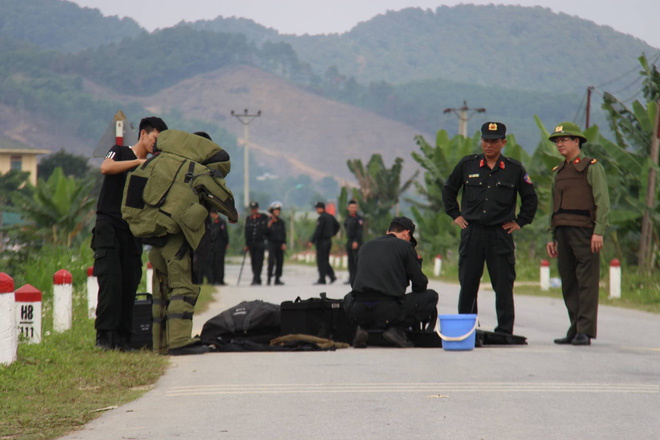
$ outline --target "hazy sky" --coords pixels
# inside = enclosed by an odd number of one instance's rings
[[[80,5],[100,9],[104,15],[130,16],[148,30],[171,26],[183,20],[192,21],[203,19],[212,19],[220,15],[226,17],[234,16],[248,18],[282,33],[301,34],[343,33],[358,23],[388,10],[398,10],[409,7],[435,8],[442,5],[452,6],[460,3],[483,4],[503,4],[547,7],[554,11],[575,15],[602,25],[608,25],[617,30],[637,37],[660,49],[660,26],[657,21],[660,16],[660,1],[656,0],[518,0],[514,1],[480,0],[458,1],[454,0],[246,0],[71,0]]]

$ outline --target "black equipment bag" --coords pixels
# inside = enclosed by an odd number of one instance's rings
[[[527,345],[527,338],[523,336],[498,333],[478,329],[476,330],[475,345],[477,348],[485,345]]]
[[[327,299],[325,291],[316,298],[303,300],[299,297],[294,301],[286,301],[281,303],[281,334],[305,334],[333,340],[339,342],[352,343],[356,326],[351,323],[343,307],[343,300]]]
[[[140,349],[144,348],[149,349],[153,349],[152,322],[152,309],[153,299],[151,294],[147,293],[137,293],[132,314],[132,324],[130,346],[136,349]]]
[[[204,345],[217,344],[218,342],[227,343],[236,338],[246,339],[251,338],[255,340],[267,342],[280,335],[280,305],[269,303],[259,300],[254,301],[245,301],[220,313],[206,322],[203,327],[201,334],[201,340]]]

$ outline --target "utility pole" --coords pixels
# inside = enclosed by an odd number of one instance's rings
[[[589,86],[587,89],[586,116],[586,126],[584,130],[589,129],[590,123],[590,106],[592,91],[594,88],[593,86]]]
[[[474,114],[478,113],[482,113],[486,112],[486,108],[469,108],[466,101],[464,100],[463,106],[459,108],[448,108],[444,109],[443,113],[453,113],[457,115],[459,119],[459,128],[458,133],[466,138],[468,137],[467,132],[467,123],[469,119],[471,119]],[[468,111],[470,113],[468,116]]]
[[[653,221],[650,214],[654,210],[657,174],[653,166],[649,168],[646,198],[645,209],[642,221],[642,227],[638,255],[638,265],[649,272],[652,266],[653,232]],[[652,137],[650,153],[650,160],[656,167],[658,163],[659,148],[660,126],[660,111],[656,111],[656,115]],[[656,103],[658,109],[660,109],[660,99]]]
[[[230,114],[238,119],[243,124],[244,130],[244,143],[245,141],[244,150],[244,207],[248,208],[250,202],[249,187],[249,124],[256,118],[261,116],[261,109],[255,114],[249,114],[248,109],[245,109],[243,114],[236,113],[232,110]]]

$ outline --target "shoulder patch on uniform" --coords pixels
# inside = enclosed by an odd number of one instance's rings
[[[593,164],[595,164],[597,161],[597,159],[592,159],[590,163]]]
[[[531,179],[528,174],[529,173],[525,173],[525,174],[523,178],[526,183],[531,184],[533,183]]]

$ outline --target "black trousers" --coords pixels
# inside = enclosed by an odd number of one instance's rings
[[[349,280],[353,280],[353,275],[355,271],[356,261],[359,250],[359,245],[357,249],[353,250],[352,245],[353,241],[351,239],[346,245],[346,250],[348,258],[348,262]]]
[[[558,267],[562,282],[562,292],[570,321],[570,326],[567,332],[567,337],[573,337],[578,333],[583,333],[594,339],[597,335],[597,323],[599,292],[600,264],[600,253],[591,253],[591,238],[593,234],[593,229],[567,226],[556,227],[555,234],[558,253]]]
[[[219,284],[224,283],[226,244],[225,242],[221,242],[217,243],[213,243],[210,250],[210,254],[208,258],[208,264],[206,268],[206,272],[207,282],[210,284]]]
[[[282,243],[267,242],[267,245],[269,254],[268,261],[268,268],[267,272],[269,280],[274,276],[278,281],[282,275],[284,256],[284,252],[282,249]]]
[[[438,293],[430,289],[423,292],[415,293],[409,293],[401,297],[395,297],[374,293],[351,292],[344,297],[344,307],[350,319],[359,325],[367,329],[379,329],[391,326],[416,327],[420,323],[430,323],[433,327],[437,318],[437,309]]]
[[[127,338],[131,338],[132,316],[136,291],[142,275],[142,247],[140,242],[131,234],[130,230],[119,227],[111,220],[107,219],[97,218],[93,232],[92,247],[95,252],[95,257],[93,273],[97,278],[99,287],[95,326],[96,330],[105,331],[115,331]]]
[[[331,239],[320,239],[316,244],[316,253],[317,267],[319,274],[319,281],[325,281],[326,275],[332,280],[336,279],[334,271],[329,262],[329,257],[331,249],[332,243]]]
[[[474,224],[470,224],[467,228],[461,231],[461,241],[459,249],[459,279],[461,286],[459,297],[458,310],[460,314],[478,313],[477,296],[485,261],[491,279],[491,283],[496,295],[496,308],[498,324],[494,331],[513,334],[515,314],[514,310],[513,285],[516,277],[515,268],[515,248],[512,235],[506,232],[500,225],[486,227]]]
[[[261,282],[261,275],[263,266],[265,250],[265,246],[264,242],[257,242],[249,246],[249,250],[253,275],[253,282]]]

